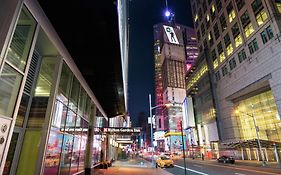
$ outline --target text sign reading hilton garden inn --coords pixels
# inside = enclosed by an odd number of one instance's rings
[[[106,127],[104,128],[94,128],[94,132],[97,133],[105,133],[114,134],[112,133],[119,134],[139,134],[141,132],[141,128],[139,127],[131,128],[127,128],[111,127]]]

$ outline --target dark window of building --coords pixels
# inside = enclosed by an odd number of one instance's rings
[[[198,16],[200,22],[202,19],[202,11],[200,7],[198,11]]]
[[[219,54],[223,52],[222,43],[220,41],[217,46],[217,49]]]
[[[225,76],[228,72],[227,65],[225,64],[222,68],[222,75]]]
[[[250,54],[252,54],[259,49],[258,44],[256,40],[256,38],[252,40],[248,45],[249,50]]]
[[[256,14],[263,8],[262,3],[262,1],[260,0],[254,0],[251,5],[254,12]]]
[[[204,0],[202,4],[203,10],[205,13],[207,10],[207,5],[205,0]]]
[[[235,58],[234,56],[231,60],[230,58],[229,64],[230,70],[234,69],[236,67],[236,63]]]
[[[245,59],[246,61],[247,56],[243,48],[238,54],[239,63],[242,63]]]
[[[250,19],[249,15],[247,11],[246,10],[242,16],[241,15],[241,20],[243,28],[244,28],[251,22]]]
[[[273,34],[271,26],[268,26],[266,29],[269,41],[271,38],[273,38],[274,34]]]
[[[201,28],[202,38],[205,34],[205,27],[203,22],[201,25]]]
[[[240,32],[239,27],[237,22],[232,26],[231,31],[232,29],[233,38],[234,38],[238,35],[239,35]]]
[[[229,13],[233,10],[233,6],[231,1],[227,6],[226,10],[227,8],[227,14],[231,14]]]
[[[267,41],[268,41],[266,31],[262,31],[260,34],[264,45]]]
[[[203,43],[204,47],[204,48],[208,48],[207,41],[205,38]]]
[[[218,13],[222,8],[222,5],[221,0],[215,0],[215,2],[217,9]]]
[[[228,34],[228,32],[224,37],[224,42],[226,47],[231,43],[230,38]]]
[[[198,29],[197,34],[197,39],[200,40],[201,38],[200,29]]]
[[[215,38],[217,40],[219,38],[220,34],[217,23],[215,23],[213,27]]]
[[[216,16],[216,11],[214,5],[212,5],[211,10],[211,14],[210,12],[212,21],[214,21],[214,20]]]
[[[264,44],[272,38],[273,38],[273,34],[272,30],[270,26],[268,26],[265,30],[260,33],[262,40]]]
[[[215,49],[211,52],[211,57],[213,61],[217,58],[216,52]]]
[[[239,12],[241,9],[242,9],[245,4],[245,0],[236,0],[236,4]]]
[[[161,128],[161,119],[159,119],[159,123],[158,124],[159,128]]]
[[[220,17],[220,21],[222,32],[227,28],[227,25],[225,17],[223,13],[222,14]]]
[[[218,70],[215,74],[216,81],[219,81],[221,77],[220,76],[220,71]]]

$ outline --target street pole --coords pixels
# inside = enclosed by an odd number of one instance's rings
[[[181,127],[181,131],[182,143],[183,149],[182,147],[183,152],[184,164],[184,171],[185,173],[184,174],[186,175],[186,164],[185,151],[184,146],[185,144],[184,143],[183,130],[182,121],[180,121]]]
[[[151,99],[151,94],[149,94],[149,109],[150,115],[151,123],[150,127],[151,125],[151,143],[152,151],[152,155],[151,160],[152,158],[151,162],[153,168],[154,166],[154,162],[153,164],[154,160],[154,153],[153,138],[153,128],[152,124],[153,126],[152,114]]]
[[[262,165],[265,166],[266,166],[265,158],[262,150],[259,136],[259,128],[257,127],[255,118],[253,114],[251,115],[250,115],[253,119],[256,132],[257,139],[258,145],[262,159]]]

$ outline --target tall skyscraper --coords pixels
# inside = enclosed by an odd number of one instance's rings
[[[155,70],[155,91],[156,105],[167,104],[173,104],[173,106],[160,108],[156,108],[156,131],[163,134],[165,133],[159,131],[166,131],[165,137],[157,137],[162,139],[157,141],[158,147],[161,151],[168,150],[172,152],[181,151],[180,121],[182,121],[182,104],[186,96],[185,83],[185,74],[188,68],[189,70],[197,55],[195,33],[192,28],[177,24],[163,23],[154,25],[154,48]]]
[[[211,157],[217,156],[218,151],[222,154],[228,154],[234,156],[238,159],[273,161],[279,160],[281,143],[281,122],[280,118],[281,106],[281,85],[280,81],[281,71],[281,64],[280,25],[281,2],[276,0],[268,1],[270,0],[229,0],[225,1],[217,0],[199,1],[195,0],[191,0],[191,4],[194,21],[194,25],[197,35],[200,54],[195,70],[188,76],[187,90],[187,94],[192,96],[194,101],[194,106],[198,137],[198,142],[202,153],[207,153]]]

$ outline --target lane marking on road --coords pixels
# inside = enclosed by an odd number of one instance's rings
[[[193,166],[202,168],[202,166],[200,165],[194,164]]]
[[[248,169],[236,167],[230,166],[218,165],[207,163],[199,163],[198,161],[198,164],[213,166],[218,167],[223,167],[231,169],[244,170],[244,171],[253,172],[264,174],[277,175],[281,175],[276,173],[270,172],[268,172],[257,170]]]
[[[245,175],[247,174],[237,173],[233,173],[236,175]]]
[[[208,175],[208,174],[198,171],[192,169],[186,168],[186,170],[199,174],[204,175]],[[183,169],[184,169],[184,167],[176,165],[173,166]]]

